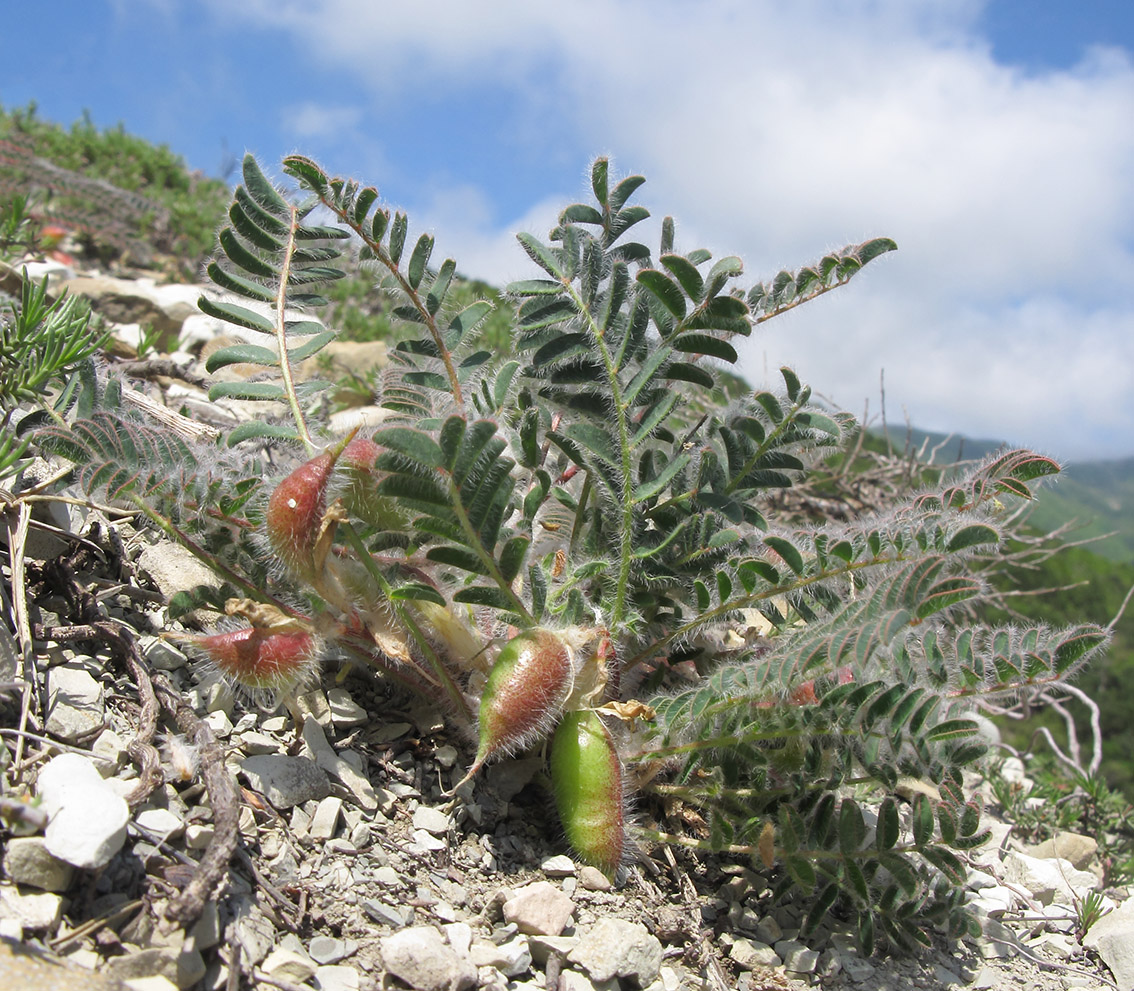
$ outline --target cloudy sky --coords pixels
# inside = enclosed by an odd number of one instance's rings
[[[741,370],[755,383],[776,382],[778,366],[789,363],[831,403],[877,416],[883,370],[888,420],[1025,444],[1070,460],[1134,455],[1134,4],[1127,0],[541,0],[400,0],[59,0],[10,5],[5,14],[0,103],[9,108],[36,101],[41,116],[70,124],[86,110],[98,126],[116,125],[169,146],[196,168],[221,176],[247,148],[269,165],[298,149],[330,169],[374,184],[468,274],[500,282],[530,273],[514,232],[546,233],[559,207],[585,196],[589,160],[608,153],[619,172],[648,176],[636,200],[678,220],[678,247],[741,255],[753,281],[814,260],[826,251],[882,233],[897,239],[900,251],[876,262],[851,286],[763,326],[741,348]]]

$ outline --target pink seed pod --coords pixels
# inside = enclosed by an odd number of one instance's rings
[[[572,653],[562,638],[551,630],[537,629],[519,634],[506,644],[495,661],[486,683],[478,717],[478,749],[469,775],[474,774],[485,762],[503,754],[516,751],[550,730],[571,693],[574,679],[574,666]]]
[[[612,877],[622,861],[625,847],[626,827],[623,767],[613,737],[597,712],[590,710],[578,710],[565,715],[552,738],[550,761],[553,789],[558,813],[569,843],[582,858]]]
[[[326,492],[328,481],[337,459],[337,451],[332,449],[317,456],[296,469],[279,483],[269,499],[266,516],[266,528],[272,548],[283,561],[302,575],[309,575],[313,570],[313,552],[320,533],[323,516],[326,510]]]
[[[285,692],[305,679],[317,653],[317,640],[312,634],[300,631],[272,632],[249,627],[226,632],[186,638],[191,644],[204,652],[220,671],[248,689],[273,693]]]

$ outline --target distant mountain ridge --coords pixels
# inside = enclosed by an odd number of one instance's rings
[[[1134,562],[1134,457],[1128,458],[1069,462],[1056,482],[1041,489],[1031,519],[1036,528],[1049,531],[1072,521],[1076,523],[1071,539],[1101,538],[1087,546],[1095,552],[1117,562]],[[958,461],[982,458],[1006,446],[1005,442],[938,433],[912,428],[908,431],[891,428],[889,432],[890,444],[896,454],[910,448],[926,457],[936,449],[934,463],[944,465]]]

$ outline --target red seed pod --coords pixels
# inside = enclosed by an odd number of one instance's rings
[[[283,692],[302,681],[309,671],[317,650],[316,638],[312,634],[300,631],[272,632],[249,627],[227,632],[189,638],[189,642],[206,653],[219,670],[246,688],[258,691]]]
[[[326,493],[327,485],[338,454],[332,450],[321,454],[296,469],[279,483],[269,499],[266,517],[266,528],[272,548],[282,560],[302,574],[307,575],[313,570],[313,553],[326,509]]]
[[[501,754],[515,751],[550,730],[571,693],[574,677],[573,655],[561,637],[552,631],[538,629],[519,634],[507,643],[495,661],[486,683],[478,718],[479,744],[470,775],[487,761]]]
[[[550,762],[554,795],[560,819],[572,848],[585,860],[612,877],[623,859],[626,831],[623,768],[613,737],[597,712],[590,710],[578,710],[565,715],[552,738]]]

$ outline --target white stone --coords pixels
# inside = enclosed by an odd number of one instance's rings
[[[336,796],[328,796],[320,801],[312,818],[309,828],[309,835],[315,840],[326,840],[335,835],[342,807],[342,800]]]
[[[1106,915],[1092,926],[1083,939],[1083,946],[1096,950],[1113,975],[1120,991],[1131,991],[1134,987],[1134,897],[1120,904],[1117,909]]]
[[[378,808],[378,798],[369,780],[334,750],[328,742],[322,728],[312,714],[304,716],[302,735],[304,741],[316,764],[326,772],[341,782],[364,809],[372,811]]]
[[[818,964],[819,954],[818,952],[795,940],[782,940],[774,945],[774,950],[782,958],[785,969],[792,972],[805,973],[812,973]]]
[[[1005,881],[1025,886],[1041,904],[1047,905],[1055,901],[1065,904],[1072,904],[1097,887],[1099,881],[1091,872],[1077,871],[1069,861],[1058,859],[1042,860],[1011,850],[1004,858]]]
[[[458,953],[447,943],[439,932],[431,927],[416,927],[402,930],[382,939],[379,948],[383,963],[387,971],[419,991],[462,991],[477,984],[477,971],[471,959]]]
[[[143,809],[135,815],[135,823],[148,833],[160,839],[165,839],[180,835],[184,827],[184,822],[180,817],[167,809],[159,808]]]
[[[560,854],[548,858],[541,863],[540,868],[548,877],[567,877],[574,876],[576,872],[576,866],[570,857]]]
[[[772,947],[764,943],[754,941],[741,937],[735,940],[729,951],[729,956],[741,969],[751,970],[758,966],[763,967],[775,967],[781,965],[782,960]]]
[[[62,899],[60,895],[52,893],[22,893],[10,886],[0,886],[0,919],[15,920],[23,929],[40,932],[45,931],[52,931],[59,925],[62,909]]]
[[[527,937],[520,936],[499,945],[488,942],[479,942],[471,946],[470,955],[477,967],[494,967],[507,977],[511,978],[527,972],[531,968],[532,958]]]
[[[62,754],[52,759],[40,772],[36,785],[42,807],[49,817],[45,838],[46,848],[55,856],[77,867],[91,869],[104,866],[121,848],[125,840],[129,813],[128,805],[101,776],[93,762],[87,758],[76,754]]]
[[[449,922],[442,927],[450,946],[460,954],[469,954],[473,933],[470,925],[463,922]]]
[[[347,946],[343,940],[319,935],[311,940],[308,949],[311,959],[320,965],[329,965],[337,963],[347,955]]]
[[[579,943],[567,958],[585,969],[593,982],[602,982],[615,977],[628,979],[639,987],[646,988],[658,978],[662,957],[661,942],[642,925],[617,918],[604,918],[580,938]]]
[[[3,866],[8,878],[18,884],[33,887],[43,891],[59,893],[66,891],[73,877],[73,867],[47,851],[44,838],[36,836],[23,837],[14,837],[8,840],[4,855]]]
[[[91,754],[96,760],[96,766],[102,776],[108,778],[114,776],[122,765],[128,755],[127,744],[118,733],[106,728],[97,738],[91,748]]]
[[[520,932],[531,935],[560,935],[574,912],[574,902],[557,887],[547,881],[539,881],[525,886],[515,891],[503,906],[503,915],[506,922],[516,924]]]
[[[215,827],[210,823],[201,824],[196,823],[186,826],[186,844],[190,849],[201,850],[206,849],[214,837]]]
[[[345,965],[329,965],[318,967],[315,974],[315,983],[319,991],[359,991],[360,985],[360,979],[358,971],[353,967]]]
[[[336,687],[327,691],[326,697],[330,710],[332,722],[337,729],[349,728],[365,724],[370,721],[370,716],[364,708],[355,703],[347,690],[340,687]]]
[[[47,732],[67,742],[74,742],[95,731],[102,725],[104,717],[103,692],[100,683],[81,665],[66,664],[52,668],[47,675],[48,693]]]
[[[414,811],[412,821],[415,829],[421,829],[438,836],[443,836],[447,834],[451,821],[450,816],[440,809],[424,806],[420,806]]]
[[[246,758],[240,765],[241,771],[254,789],[261,792],[275,808],[289,808],[310,800],[320,800],[329,794],[330,788],[325,771],[306,757],[279,755],[260,755]]]
[[[292,950],[277,946],[260,965],[260,969],[273,977],[280,978],[296,983],[303,983],[314,975],[317,968],[315,962],[305,955]]]

